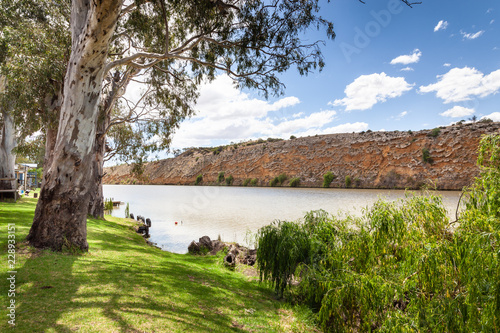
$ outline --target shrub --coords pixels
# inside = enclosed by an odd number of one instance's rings
[[[490,123],[495,122],[491,119],[486,117],[478,121],[480,123]]]
[[[203,178],[202,174],[199,174],[196,179],[194,184],[197,185],[201,183],[203,179]]]
[[[296,136],[292,135],[290,136],[290,140],[296,139]]]
[[[113,209],[113,199],[111,198],[107,198],[109,199],[105,199],[104,204],[104,211],[108,213],[108,214],[112,214],[111,213]]]
[[[225,172],[220,172],[218,175],[218,181],[219,183],[223,182],[225,178],[224,173]]]
[[[234,180],[234,179],[232,175],[230,175],[225,179],[226,185],[232,185],[232,184]]]
[[[396,172],[398,171],[394,170],[390,170],[384,177],[381,181],[381,185],[386,188],[395,188],[401,178],[401,175]]]
[[[361,184],[361,179],[357,177],[355,177],[354,180],[354,185],[355,187],[359,187]]]
[[[289,185],[291,187],[297,187],[300,183],[300,179],[299,177],[295,177],[290,180]]]
[[[428,134],[428,136],[433,137],[437,137],[440,133],[441,129],[440,131],[440,128],[435,128],[431,130]]]
[[[129,207],[129,203],[127,203],[125,210],[125,218],[129,218],[130,216]]]
[[[345,187],[350,187],[352,183],[351,177],[348,174],[345,178]]]
[[[425,146],[422,150],[422,159],[424,163],[429,163],[430,165],[433,161],[432,157],[431,157],[429,149],[426,147]]]
[[[243,185],[243,186],[247,186],[251,181],[251,180],[252,179],[248,178],[244,180]]]
[[[283,173],[281,174],[277,177],[280,185],[284,185],[283,184],[288,177],[286,174]]]
[[[323,177],[323,182],[322,187],[327,188],[329,187],[331,183],[336,177],[331,171],[328,171]]]
[[[314,311],[314,318],[325,332],[498,332],[500,327],[500,256],[500,149],[500,134],[482,137],[478,158],[481,174],[465,192],[466,204],[456,227],[450,224],[441,197],[432,195],[409,195],[404,199],[388,202],[380,199],[359,218],[348,216],[344,218],[331,216],[323,211],[309,212],[301,222],[277,221],[257,232],[257,265],[261,280],[269,281],[279,296],[287,296],[292,302],[308,306]]]
[[[276,185],[280,182],[279,181],[278,177],[273,178],[269,183],[269,186],[273,187],[278,186]]]
[[[251,187],[252,186],[256,186],[258,182],[257,178],[253,178],[250,182]]]
[[[277,221],[272,224],[264,227],[259,230],[257,234],[257,255],[261,281],[265,280],[269,280],[274,286],[277,293],[282,296],[285,289],[289,284],[294,273],[299,263],[306,262],[309,256],[310,244],[307,234],[301,225],[291,222],[283,222]]]

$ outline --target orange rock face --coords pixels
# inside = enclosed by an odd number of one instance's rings
[[[106,168],[104,180],[105,184],[160,184],[193,185],[200,174],[204,177],[200,185],[216,185],[219,172],[224,172],[225,177],[233,176],[233,185],[242,185],[255,178],[258,186],[269,186],[269,181],[281,174],[286,174],[288,178],[281,186],[288,186],[289,180],[295,177],[300,178],[300,186],[313,187],[322,187],[324,173],[331,171],[336,177],[329,187],[346,187],[346,176],[351,178],[351,187],[370,188],[403,188],[416,189],[425,184],[444,190],[460,190],[465,186],[470,185],[479,172],[476,162],[478,145],[482,135],[500,131],[500,123],[476,123],[450,126],[441,128],[438,133],[428,130],[413,132],[379,132],[321,135],[287,140],[227,146],[219,153],[209,148],[193,148],[176,157],[146,164],[143,176],[138,178],[131,174],[131,166],[123,165]],[[425,157],[424,150],[429,151]]]

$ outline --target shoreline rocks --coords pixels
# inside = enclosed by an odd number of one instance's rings
[[[227,253],[224,258],[224,264],[229,267],[234,267],[238,264],[242,264],[252,266],[256,263],[256,249],[249,249],[236,243],[227,243],[216,240],[212,240],[207,236],[203,236],[197,242],[193,240],[188,247],[188,253],[198,255],[204,255],[206,254],[215,255],[222,250],[227,249]]]

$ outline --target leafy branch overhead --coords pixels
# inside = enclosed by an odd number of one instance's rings
[[[188,78],[198,83],[204,77],[212,78],[217,71],[225,72],[243,87],[260,89],[267,96],[270,92],[274,94],[282,92],[283,86],[276,75],[295,65],[302,75],[323,67],[324,63],[319,47],[322,42],[304,43],[299,37],[300,33],[311,27],[319,29],[326,28],[326,37],[334,39],[333,23],[318,15],[319,9],[318,1],[275,1],[270,3],[262,1],[239,1],[138,1],[123,8],[113,46],[114,50],[106,67],[107,72],[115,67],[127,65],[140,69],[154,68],[170,77],[175,83],[182,82]]]

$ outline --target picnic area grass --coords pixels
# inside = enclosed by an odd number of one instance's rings
[[[132,229],[136,221],[107,216],[105,220],[87,219],[89,253],[61,253],[35,249],[26,244],[25,240],[32,222],[37,199],[33,199],[33,191],[29,197],[23,197],[16,203],[0,203],[0,243],[2,267],[0,289],[0,332],[14,331],[21,332],[288,332],[316,332],[309,310],[292,306],[277,299],[269,286],[259,283],[257,277],[244,274],[241,270],[231,271],[222,265],[222,254],[215,256],[198,256],[169,253],[148,245],[142,237]],[[9,297],[8,262],[8,224],[15,226],[16,248],[15,298]],[[10,325],[7,307],[11,299],[15,299],[15,326]]]

